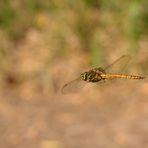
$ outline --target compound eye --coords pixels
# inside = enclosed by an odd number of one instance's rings
[[[82,73],[81,76],[82,80],[86,81],[87,79],[87,73],[85,72],[86,73]]]

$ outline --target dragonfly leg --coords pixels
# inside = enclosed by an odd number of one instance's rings
[[[102,79],[105,84],[106,80],[105,77],[104,79],[103,77]]]

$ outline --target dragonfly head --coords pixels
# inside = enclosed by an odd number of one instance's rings
[[[85,72],[80,75],[80,76],[82,80],[87,81],[87,76],[88,76],[87,72]]]

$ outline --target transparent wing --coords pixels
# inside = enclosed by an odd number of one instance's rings
[[[62,91],[63,94],[70,93],[76,93],[80,91],[87,83],[79,78],[76,79],[68,83],[63,86],[61,91]]]
[[[104,69],[106,72],[107,73],[119,73],[123,71],[126,67],[131,59],[131,56],[127,55],[124,55],[122,56],[116,60],[111,64]]]

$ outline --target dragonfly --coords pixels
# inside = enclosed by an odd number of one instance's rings
[[[95,83],[103,81],[106,82],[106,80],[113,79],[136,79],[138,80],[146,78],[138,75],[126,74],[121,73],[125,68],[128,64],[131,59],[130,55],[124,55],[122,56],[116,60],[111,64],[108,66],[104,68],[100,67],[93,68],[88,71],[81,73],[79,77],[67,83],[63,86],[61,91],[62,91],[63,94],[70,93],[74,93],[78,92],[88,83]]]

